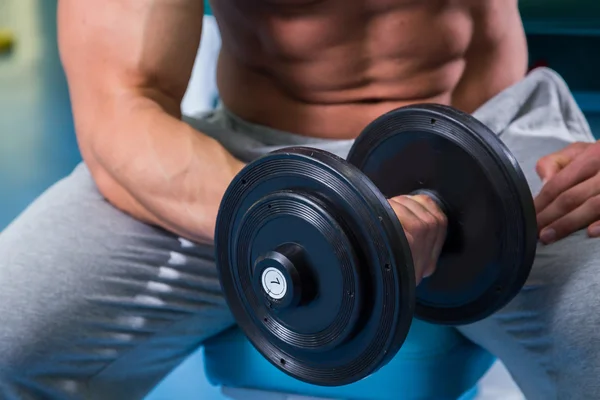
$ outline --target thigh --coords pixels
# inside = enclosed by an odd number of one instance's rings
[[[203,341],[233,323],[221,293],[211,248],[197,246],[162,230],[140,223],[112,207],[98,193],[86,168],[81,165],[73,174],[50,189],[35,202],[0,235],[0,389],[0,398],[46,398],[131,399],[140,398]]]
[[[600,391],[600,341],[600,316],[595,312],[600,306],[600,297],[596,293],[600,285],[600,239],[591,239],[583,229],[558,242],[548,246],[538,245],[536,256],[532,271],[526,284],[519,294],[511,303],[488,319],[458,328],[462,333],[500,358],[504,363],[528,399],[553,399],[558,398],[581,399],[594,398]],[[553,138],[520,136],[513,133],[508,133],[502,138],[521,165],[534,195],[540,190],[542,184],[535,171],[535,164],[540,157],[565,147],[569,142]]]
[[[532,273],[519,295],[507,306],[491,317],[478,323],[458,328],[462,333],[500,358],[504,363],[528,399],[584,399],[595,398],[600,391],[600,329],[600,314],[596,313],[600,306],[600,297],[597,292],[600,287],[600,240],[588,238],[585,231],[580,231],[550,246],[539,246]]]

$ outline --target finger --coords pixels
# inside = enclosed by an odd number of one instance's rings
[[[562,156],[556,154],[552,154],[539,159],[535,167],[538,175],[541,180],[543,185],[551,178],[557,174],[569,161]]]
[[[401,197],[393,198],[388,200],[392,207],[402,226],[410,247],[413,260],[413,264],[415,272],[415,277],[417,286],[421,282],[424,270],[424,263],[422,259],[422,251],[420,251],[420,245],[423,243],[424,239],[421,235],[426,231],[422,228],[422,222],[417,215],[404,205],[405,201],[403,201]]]
[[[403,226],[408,223],[415,222],[412,220],[419,220],[418,216],[404,204],[405,202],[404,198],[408,196],[397,196],[399,197],[390,198],[389,202],[391,205]]]
[[[590,224],[587,231],[589,236],[595,238],[600,237],[600,221],[593,222],[595,223]]]
[[[542,230],[540,236],[540,241],[545,244],[550,244],[557,241],[582,228],[598,220],[600,215],[600,196],[595,196],[587,200],[583,205],[582,205]]]
[[[445,241],[446,233],[447,220],[445,215],[439,207],[428,195],[410,196],[413,201],[405,204],[409,207],[426,223],[428,231],[427,241],[429,248],[429,257],[423,276],[425,278],[431,275],[435,270],[441,250]]]
[[[398,200],[415,215],[418,217],[421,222],[421,229],[422,229],[424,238],[428,241],[428,244],[433,244],[435,237],[437,233],[438,221],[435,215],[429,209],[434,206],[427,204],[426,200],[417,198],[417,196],[403,196]]]
[[[534,201],[536,212],[539,214],[555,200],[559,196],[570,188],[594,176],[598,171],[598,167],[595,162],[590,162],[584,157],[574,161],[568,165],[543,186],[540,192],[536,197]]]
[[[443,215],[442,211],[438,205],[430,196],[423,194],[411,196],[402,196],[408,198],[417,203],[424,208],[431,214],[435,216],[439,214]]]
[[[596,174],[594,177],[572,187],[561,194],[541,212],[537,214],[538,229],[542,229],[580,206],[593,196],[600,194],[600,175]]]
[[[424,205],[420,203],[412,196],[403,196],[399,201],[417,217],[421,221],[419,237],[421,237],[419,245],[420,249],[419,264],[419,276],[420,278],[417,284],[424,278],[428,277],[435,268],[433,264],[434,250],[433,245],[436,241],[437,232],[433,228],[436,224],[435,218],[427,209]]]
[[[447,217],[435,201],[428,196],[421,195],[419,196],[414,196],[413,199],[424,207],[435,218],[435,222],[437,226],[436,234],[431,253],[431,262],[429,268],[425,271],[424,276],[425,278],[431,276],[434,272],[437,266],[437,263],[446,239],[447,229]]]
[[[391,200],[399,207],[401,207],[399,217],[401,217],[401,222],[406,230],[410,231],[414,238],[414,239],[419,241],[418,246],[420,248],[428,242],[428,236],[430,232],[427,223],[427,215],[426,210],[408,196],[400,196]]]
[[[541,180],[545,183],[556,174],[578,155],[582,153],[587,147],[588,143],[582,143],[573,143],[558,151],[545,156],[539,159],[536,165],[536,171]]]

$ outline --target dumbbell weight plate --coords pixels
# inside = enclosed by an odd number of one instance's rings
[[[420,284],[417,290],[415,315],[421,319],[440,324],[460,325],[483,319],[504,306],[519,292],[528,277],[534,258],[537,241],[536,219],[532,196],[524,175],[515,159],[496,135],[474,118],[450,107],[438,105],[419,105],[400,108],[385,114],[368,125],[355,142],[347,160],[366,174],[387,198],[422,190],[431,190],[443,200],[448,211],[449,226],[447,239],[435,273]]]
[[[215,242],[218,271],[226,300],[239,326],[259,352],[275,366],[292,376],[308,383],[331,386],[348,384],[370,375],[393,357],[406,337],[414,313],[415,279],[410,250],[402,229],[391,207],[372,182],[353,166],[330,153],[308,148],[287,148],[267,155],[249,164],[235,178],[224,195],[217,220]]]

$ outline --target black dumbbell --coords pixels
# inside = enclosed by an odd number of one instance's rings
[[[215,236],[215,250],[223,293],[239,326],[261,354],[287,374],[311,384],[334,386],[349,384],[370,375],[392,359],[406,338],[413,316],[437,324],[459,325],[481,320],[506,305],[524,285],[533,262],[537,240],[537,227],[532,195],[518,163],[496,135],[473,117],[443,105],[419,105],[399,108],[376,119],[357,138],[346,161],[325,151],[303,147],[288,148],[265,155],[245,167],[233,180],[221,203]],[[448,235],[435,273],[416,287],[411,252],[403,230],[387,199],[400,194],[426,193],[438,202],[448,217]]]

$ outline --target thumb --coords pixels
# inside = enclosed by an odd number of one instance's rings
[[[584,151],[587,147],[588,143],[574,143],[556,152],[545,156],[539,159],[536,165],[536,172],[544,184],[572,161],[576,157]]]

